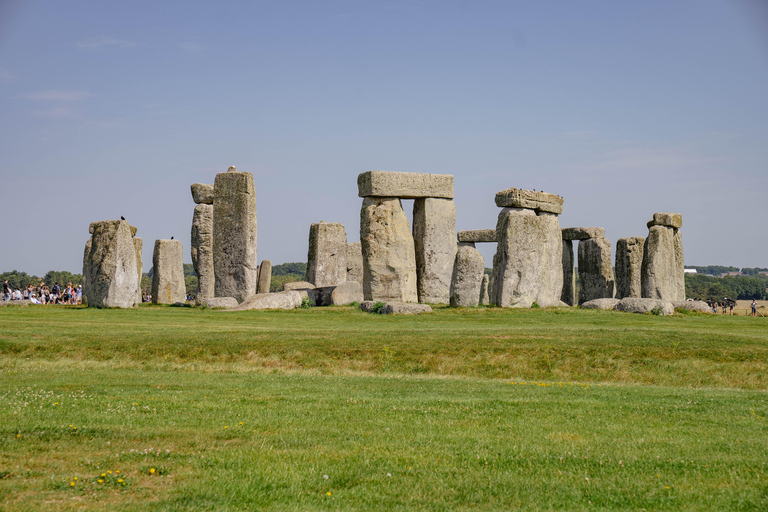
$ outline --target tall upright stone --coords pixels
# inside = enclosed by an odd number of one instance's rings
[[[158,304],[172,304],[186,301],[186,293],[183,268],[183,247],[179,240],[160,239],[155,241],[153,257],[152,302]]]
[[[561,296],[561,301],[571,306],[576,305],[576,280],[574,268],[574,262],[573,241],[564,239],[563,241],[562,254],[563,276],[563,286]]]
[[[347,275],[347,240],[346,231],[343,225],[339,223],[328,223],[322,221],[318,223],[313,223],[310,227],[308,251],[308,261],[306,273],[306,280],[318,288],[334,286],[346,281]]]
[[[248,172],[238,172],[233,166],[227,172],[217,174],[214,184],[213,245],[214,277],[215,296],[220,297],[233,297],[241,302],[251,295],[255,294],[258,277],[257,244],[257,222],[255,188],[252,174]]]
[[[363,281],[363,265],[362,248],[360,242],[351,242],[347,244],[347,281],[351,281],[358,282],[362,287]]]
[[[271,260],[263,260],[259,268],[259,273],[257,289],[257,294],[264,294],[270,292],[272,267]]]
[[[616,299],[631,298],[638,298],[642,297],[641,278],[644,246],[645,242],[645,237],[626,237],[618,240],[616,245],[615,268]]]
[[[504,207],[499,215],[496,229],[498,242],[497,251],[494,257],[493,287],[491,291],[491,303],[504,307],[531,307],[535,301],[541,307],[559,306],[563,286],[562,245],[562,235],[557,213],[520,207]],[[562,211],[562,198],[559,202],[559,208],[556,200],[544,197],[540,204],[549,209]],[[535,204],[536,195],[532,199],[529,194],[523,194],[524,204]],[[499,205],[499,197],[497,193],[497,205]]]
[[[198,279],[196,294],[196,304],[202,304],[206,300],[215,296],[215,288],[213,248],[213,214],[214,208],[212,204],[197,204],[194,210],[191,232],[191,254],[193,266]]]
[[[135,229],[123,220],[111,221],[92,222],[88,230],[92,234],[86,244],[83,263],[83,292],[89,306],[102,308],[107,307],[129,308],[137,304],[139,293],[139,280],[136,250],[133,240]]]
[[[416,258],[418,299],[420,303],[448,303],[451,296],[451,284],[457,250],[456,233],[455,227],[456,219],[455,203],[453,199],[439,198],[422,198],[414,200],[413,221],[413,234]]]
[[[489,290],[490,280],[490,276],[484,272],[483,275],[481,284],[480,305],[490,305]]]
[[[450,306],[455,307],[471,307],[478,306],[481,302],[482,288],[485,265],[483,257],[475,247],[473,243],[460,243],[458,246],[453,269],[450,291]]]
[[[136,255],[136,260],[138,280],[137,303],[142,303],[142,295],[141,282],[143,274],[143,259],[142,255],[143,247],[143,239],[139,237],[133,237],[133,242]]]
[[[410,226],[399,199],[395,197],[365,197],[361,209],[360,232],[363,261],[363,292],[366,300],[376,300],[402,302],[418,302],[415,250]]]
[[[645,241],[641,277],[641,287],[642,297],[673,301],[680,301],[685,300],[684,268],[682,239],[679,229],[682,225],[682,218],[680,214],[672,213],[655,213],[653,220],[648,222],[649,234]]]
[[[578,250],[579,296],[579,304],[592,300],[602,298],[613,298],[615,292],[611,253],[611,245],[609,241],[603,238],[592,238],[579,241]]]

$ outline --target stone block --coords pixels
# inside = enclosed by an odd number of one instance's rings
[[[675,309],[683,309],[691,311],[696,311],[706,313],[712,313],[712,308],[706,302],[699,300],[686,300],[682,301],[671,301],[672,305]]]
[[[347,273],[347,240],[346,231],[343,225],[339,223],[328,223],[322,221],[318,223],[314,223],[310,226],[308,250],[308,261],[306,273],[306,281],[313,283],[317,287],[335,286],[346,281]]]
[[[458,231],[457,236],[458,242],[468,243],[466,242],[474,243],[497,242],[496,233],[496,229],[480,229],[478,230],[466,230]]]
[[[645,298],[633,298],[629,297],[620,300],[614,308],[614,310],[637,313],[652,313],[656,308],[660,308],[660,316],[666,316],[674,314],[674,308],[671,302],[665,300]]]
[[[259,294],[253,295],[236,307],[228,310],[229,311],[259,310],[268,309],[294,309],[301,306],[302,300],[300,294],[295,291]]]
[[[658,299],[668,301],[685,301],[684,272],[682,249],[682,242],[677,229],[661,225],[652,225],[649,230],[649,234],[645,241],[641,274],[641,294],[643,298]]]
[[[615,270],[616,298],[621,299],[628,297],[634,297],[638,298],[642,296],[641,279],[644,246],[645,242],[645,237],[628,237],[617,240],[615,260]]]
[[[155,241],[153,256],[152,302],[158,304],[173,304],[177,302],[186,302],[186,293],[183,266],[183,252],[182,243],[178,240],[162,240]]]
[[[473,307],[478,306],[481,302],[482,286],[485,267],[484,259],[477,249],[471,245],[459,244],[455,258],[450,291],[450,306],[455,307]]]
[[[293,282],[289,282],[284,284],[284,291],[298,290],[305,289],[314,289],[316,288],[313,284],[306,281],[297,281]]]
[[[131,226],[125,220],[105,221],[92,223],[88,228],[92,235],[86,243],[83,262],[83,293],[89,306],[102,308],[109,307],[129,308],[137,304],[139,293],[139,278],[136,257],[136,246],[134,245]]]
[[[573,241],[564,237],[562,247],[563,282],[561,297],[561,301],[570,306],[576,305],[576,278],[574,268],[574,264]]]
[[[605,232],[604,228],[596,227],[572,227],[570,228],[562,228],[562,234],[563,240],[586,240],[592,238],[601,239],[605,237]]]
[[[214,200],[214,186],[209,184],[196,183],[191,185],[191,191],[194,202],[198,204],[213,204]]]
[[[347,281],[354,281],[360,283],[362,286],[363,280],[363,265],[362,248],[360,242],[347,243]]]
[[[136,255],[136,261],[138,281],[137,298],[136,304],[142,303],[142,295],[141,282],[143,274],[143,257],[142,253],[143,249],[143,238],[133,237],[133,242]]]
[[[356,281],[347,281],[336,286],[331,294],[331,304],[335,306],[342,306],[351,304],[356,302],[359,303],[364,301],[362,284]]]
[[[231,309],[237,307],[238,303],[236,299],[232,297],[209,297],[203,298],[200,302],[200,304],[210,308],[216,308]]]
[[[579,241],[578,250],[579,296],[579,304],[598,298],[613,298],[615,294],[615,287],[611,253],[611,244],[607,239],[591,239]]]
[[[198,278],[196,293],[196,304],[202,304],[205,299],[214,297],[215,293],[214,261],[213,254],[213,218],[214,206],[210,204],[198,204],[194,209],[191,232],[191,254],[193,267]]]
[[[424,198],[414,200],[413,219],[413,235],[416,261],[418,298],[420,303],[441,303],[446,304],[450,301],[452,275],[457,248],[455,225],[456,217],[455,205],[453,199],[433,198]]]
[[[484,272],[481,284],[480,303],[482,305],[489,305],[490,303],[489,287],[490,283],[490,276]]]
[[[682,215],[678,213],[658,212],[653,214],[653,219],[647,223],[647,227],[650,228],[653,226],[665,226],[674,228],[678,228],[678,229],[682,227]]]
[[[439,198],[453,199],[454,195],[453,175],[402,172],[368,171],[358,175],[359,197],[375,197],[412,199],[432,197]]]
[[[271,279],[272,267],[271,260],[263,260],[259,268],[258,280],[257,289],[257,294],[270,293]]]
[[[504,208],[524,208],[538,211],[558,214],[562,213],[563,207],[563,198],[554,194],[514,188],[511,188],[497,193],[495,197],[496,206]]]
[[[584,309],[592,309],[609,310],[613,310],[620,301],[620,299],[614,298],[600,298],[584,302],[579,306]]]

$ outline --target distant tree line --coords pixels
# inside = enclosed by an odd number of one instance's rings
[[[742,300],[768,300],[768,293],[766,289],[768,285],[768,275],[762,274],[754,274],[754,276],[727,276],[722,278],[697,274],[685,274],[686,297],[704,300],[712,299],[720,300],[725,297]]]
[[[731,266],[721,266],[717,265],[703,266],[697,266],[685,265],[685,269],[694,269],[700,274],[705,274],[717,276],[724,273],[732,272],[736,272],[740,271],[740,268]]]
[[[272,266],[272,276],[270,288],[270,291],[281,291],[286,283],[291,282],[301,281],[305,280],[307,264],[303,262],[292,262]]]

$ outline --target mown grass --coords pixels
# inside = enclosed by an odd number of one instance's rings
[[[364,314],[348,308],[232,313],[196,309],[154,307],[128,310],[6,308],[0,312],[0,507],[5,510],[590,510],[768,510],[768,408],[765,377],[767,330],[762,319],[689,315],[670,318],[579,310],[440,310],[420,317],[388,317]]]

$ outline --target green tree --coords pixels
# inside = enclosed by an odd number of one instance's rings
[[[12,289],[23,289],[32,284],[36,287],[42,279],[40,277],[33,275],[29,275],[25,272],[20,272],[14,269],[13,271],[0,274],[0,278],[3,282],[7,279]]]

